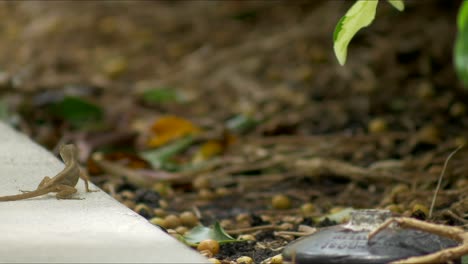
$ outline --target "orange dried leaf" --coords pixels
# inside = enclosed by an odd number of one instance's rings
[[[223,150],[224,149],[223,144],[219,141],[215,140],[211,140],[203,144],[194,155],[193,162],[200,162],[208,159],[216,155],[220,154]]]
[[[148,147],[158,147],[176,139],[186,136],[186,135],[198,133],[201,130],[191,122],[185,119],[174,116],[167,116],[159,119],[152,125],[151,130],[153,134],[150,138],[148,142]]]

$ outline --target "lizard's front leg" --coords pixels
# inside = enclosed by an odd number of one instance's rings
[[[73,198],[72,195],[77,192],[77,189],[71,186],[67,185],[60,184],[56,186],[56,192],[57,190],[56,197],[58,199],[72,199],[81,200],[81,198]]]
[[[90,190],[89,187],[89,178],[87,174],[81,169],[80,170],[80,178],[84,181],[85,185],[85,188],[86,192],[98,192],[98,190]]]

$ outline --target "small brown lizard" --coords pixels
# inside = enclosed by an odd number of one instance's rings
[[[50,193],[56,193],[56,199],[73,199],[72,195],[77,192],[75,187],[80,177],[84,180],[86,191],[91,192],[88,186],[88,179],[82,172],[77,161],[77,149],[74,145],[70,144],[68,145],[62,145],[60,148],[60,154],[65,164],[65,168],[54,177],[52,178],[46,176],[39,184],[36,190],[31,191],[20,194],[0,197],[0,201],[13,201],[31,198]]]

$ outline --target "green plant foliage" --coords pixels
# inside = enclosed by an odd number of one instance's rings
[[[151,164],[153,168],[158,169],[164,168],[172,171],[177,169],[177,166],[169,161],[170,158],[179,153],[190,147],[194,140],[193,136],[187,136],[177,140],[165,146],[155,149],[141,152],[140,155],[142,157],[146,160]]]
[[[251,117],[243,114],[239,114],[241,115],[237,115],[226,121],[226,127],[230,130],[237,133],[243,133],[251,129],[256,126],[259,122]]]
[[[334,51],[340,65],[344,65],[346,61],[347,53],[347,48],[351,40],[358,31],[362,28],[367,26],[374,20],[378,1],[358,0],[339,21],[335,28],[334,35]]]
[[[88,125],[93,122],[98,122],[102,120],[103,114],[102,110],[97,106],[85,100],[78,97],[66,96],[60,101],[52,105],[51,105],[50,109],[53,114],[75,126],[80,127]]]
[[[465,0],[461,5],[459,9],[458,17],[457,18],[457,22],[458,30],[461,31],[464,29],[467,24],[468,18],[468,4]]]
[[[162,88],[156,88],[147,90],[143,92],[141,96],[144,101],[150,103],[164,103],[177,102],[181,99],[175,89],[160,87]]]
[[[237,242],[240,240],[237,240],[225,232],[217,221],[212,228],[206,227],[202,225],[199,225],[195,227],[183,236],[183,240],[190,245],[195,246],[202,241],[207,239],[211,239],[215,240],[220,244],[233,242]]]
[[[458,32],[457,37],[455,42],[454,53],[454,61],[457,74],[459,78],[464,84],[466,89],[468,86],[468,25],[468,2],[464,1],[460,7],[457,20]]]
[[[404,9],[404,4],[403,0],[387,0],[390,4],[400,11],[403,11]]]
[[[468,255],[466,255],[462,257],[462,264],[468,264]]]
[[[340,65],[344,65],[347,57],[347,49],[351,40],[359,30],[370,25],[375,18],[376,9],[378,4],[378,0],[358,0],[337,23],[333,36],[334,40],[334,51]],[[404,4],[403,0],[387,0],[390,4],[400,11],[404,10]]]

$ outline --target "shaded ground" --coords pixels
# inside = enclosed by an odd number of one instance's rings
[[[233,234],[253,233],[257,241],[223,246],[218,258],[228,261],[247,254],[259,262],[277,253],[296,236],[279,231],[297,231],[301,224],[315,226],[319,217],[339,208],[389,208],[396,212],[425,219],[444,162],[451,151],[466,141],[468,124],[466,96],[456,79],[451,59],[458,2],[430,1],[408,1],[406,10],[400,13],[387,4],[380,4],[375,23],[360,33],[352,42],[346,67],[339,67],[332,52],[332,34],[335,24],[351,3],[338,1],[309,1],[289,3],[277,1],[215,1],[95,2],[0,2],[2,45],[0,49],[0,92],[11,112],[8,121],[37,141],[52,149],[62,142],[73,142],[80,147],[83,161],[88,161],[94,152],[107,151],[111,167],[88,162],[94,181],[116,198],[148,218],[194,210],[206,226],[217,220]],[[201,157],[203,166],[186,169],[152,169],[137,157],[129,166],[121,166],[130,156],[117,157],[117,149],[138,153],[147,148],[153,122],[166,115],[174,115],[189,120],[202,130],[188,148],[171,160],[179,165],[196,165],[195,157],[203,143],[216,142],[220,148],[219,152]],[[467,225],[467,149],[461,149],[449,162],[431,220],[454,225]],[[78,95],[104,109],[104,122],[96,127],[77,128],[63,117],[54,115],[48,106],[63,99],[63,95]],[[143,91],[157,87],[168,87],[177,91],[183,100],[157,103],[142,100]],[[272,196],[285,194],[293,203],[284,210],[272,209]],[[145,188],[135,186],[130,179],[134,173],[147,175]],[[234,117],[249,121],[245,127],[229,128]],[[236,230],[253,226],[268,226],[249,232]],[[306,210],[302,206],[311,202],[316,209]],[[131,167],[132,173],[122,170]]]

